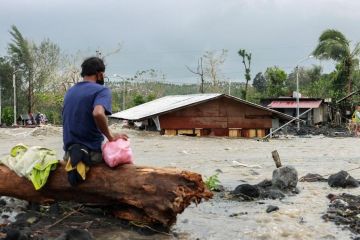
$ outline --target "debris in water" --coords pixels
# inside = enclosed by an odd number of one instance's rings
[[[263,168],[259,165],[249,165],[242,163],[239,162],[235,160],[232,161],[233,167],[241,167],[256,168]]]
[[[326,179],[322,176],[319,174],[315,174],[309,173],[299,179],[299,182],[325,182],[328,180]]]
[[[349,194],[344,193],[340,195],[329,194],[328,197],[330,200],[329,208],[327,209],[327,213],[322,216],[325,221],[329,221],[333,222],[337,225],[343,225],[351,231],[356,234],[360,234],[360,196],[357,196]]]

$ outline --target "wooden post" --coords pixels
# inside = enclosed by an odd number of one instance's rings
[[[272,156],[274,161],[277,168],[280,168],[282,166],[279,154],[277,150],[273,150],[275,151],[272,151]]]

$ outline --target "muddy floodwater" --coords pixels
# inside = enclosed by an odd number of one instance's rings
[[[204,138],[177,136],[173,137],[160,136],[156,133],[149,133],[130,130],[117,129],[129,134],[136,164],[160,167],[175,167],[201,173],[205,178],[218,172],[221,183],[226,189],[231,190],[240,184],[245,183],[255,184],[265,179],[271,179],[274,164],[270,152],[277,149],[284,165],[291,165],[296,168],[300,177],[310,172],[325,175],[358,167],[360,162],[360,138],[329,138],[321,136],[309,137],[293,137],[271,140],[267,142],[245,139],[213,138]],[[171,236],[160,234],[149,236],[144,236],[137,233],[124,230],[112,230],[96,238],[113,240],[126,238],[131,239],[266,239],[350,239],[354,235],[331,222],[324,222],[321,217],[326,211],[329,201],[326,197],[329,193],[348,193],[360,195],[360,188],[352,189],[332,189],[324,182],[308,183],[299,182],[298,186],[301,192],[295,196],[287,197],[282,200],[264,200],[252,202],[244,202],[232,201],[216,196],[210,201],[188,207],[182,214],[178,216],[177,223],[173,226]],[[0,129],[0,157],[5,156],[13,145],[20,143],[44,146],[57,150],[59,158],[63,157],[61,128],[47,127],[47,129]],[[266,209],[269,204],[278,206],[281,210],[266,214]],[[360,179],[360,169],[348,172],[356,179]]]

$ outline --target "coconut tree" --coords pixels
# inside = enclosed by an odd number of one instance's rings
[[[8,46],[8,52],[10,56],[12,62],[15,66],[16,70],[22,70],[22,74],[25,76],[28,83],[28,112],[32,112],[33,94],[33,89],[32,91],[33,83],[33,67],[34,59],[31,53],[32,49],[31,48],[31,43],[23,37],[23,36],[16,26],[12,25],[10,33],[12,37],[12,42]]]
[[[338,64],[340,74],[338,77],[342,76],[345,83],[342,84],[348,84],[348,93],[352,92],[352,81],[351,77],[355,67],[358,67],[359,63],[358,57],[360,53],[360,42],[356,43],[353,49],[351,51],[350,41],[339,31],[332,29],[327,29],[320,35],[318,44],[312,54],[319,59],[332,60],[336,61]]]

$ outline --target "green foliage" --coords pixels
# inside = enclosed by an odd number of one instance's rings
[[[2,109],[2,114],[1,119],[2,117],[2,122],[6,124],[7,126],[11,126],[13,124],[14,118],[14,112],[12,107],[7,106]]]
[[[220,183],[220,180],[218,178],[218,173],[213,175],[208,178],[206,178],[205,183],[206,187],[210,190],[212,191],[216,189]]]
[[[284,95],[286,95],[287,91],[285,83],[287,78],[287,75],[285,71],[276,66],[267,68],[265,73],[265,77],[268,83],[267,92],[268,96],[271,97],[278,97]]]
[[[147,102],[152,101],[156,99],[156,95],[152,93],[148,95],[147,98]]]
[[[37,93],[35,96],[37,100],[37,107],[35,112],[40,112],[45,113],[48,119],[49,123],[54,124],[60,124],[62,123],[61,114],[63,103],[64,98],[64,94],[60,92],[58,93],[47,92],[43,92],[41,93]]]
[[[252,70],[250,69],[251,63],[251,53],[247,53],[245,49],[240,49],[238,52],[238,53],[242,58],[242,62],[244,66],[245,70],[245,74],[244,74],[246,81],[245,89],[242,92],[243,96],[241,97],[246,100],[248,85],[248,83],[251,79],[250,71]]]
[[[354,70],[358,68],[359,66],[360,43],[356,43],[353,50],[350,49],[350,41],[339,31],[332,29],[327,29],[320,35],[318,44],[313,52],[313,55],[320,59],[333,60],[338,62],[337,69],[337,76],[334,82],[337,87],[333,89],[338,89],[336,95],[341,96],[345,95],[344,87],[346,83],[348,85],[347,89],[349,94],[352,89],[352,77]]]
[[[266,80],[262,73],[263,72],[258,72],[260,73],[257,73],[253,81],[253,86],[257,91],[261,93],[265,93],[266,89],[267,89],[267,85]]]
[[[59,91],[59,89],[55,89],[56,84],[52,82],[57,79],[58,70],[60,62],[60,48],[54,43],[47,39],[44,40],[38,45],[33,42],[26,40],[16,26],[11,26],[10,34],[12,37],[12,41],[8,46],[9,57],[13,66],[12,72],[13,70],[20,71],[16,74],[24,76],[25,82],[19,81],[17,78],[17,85],[20,84],[18,88],[18,96],[26,96],[26,100],[22,99],[19,99],[22,104],[19,108],[23,112],[26,104],[27,112],[34,112],[32,111],[38,107],[36,105],[40,99],[37,99],[38,93],[44,91],[48,91],[50,87],[55,91]]]
[[[144,99],[145,98],[141,95],[135,95],[133,98],[133,102],[134,106],[140,105],[146,102]]]

